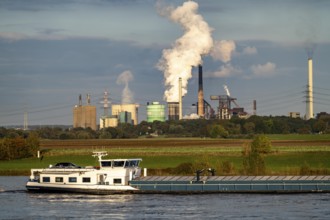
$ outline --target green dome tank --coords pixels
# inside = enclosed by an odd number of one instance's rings
[[[159,121],[164,122],[165,120],[165,105],[159,104],[159,102],[152,102],[152,103],[147,105],[147,122]]]

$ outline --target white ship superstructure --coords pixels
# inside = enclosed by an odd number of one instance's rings
[[[77,166],[71,163],[59,163],[54,166],[50,166],[49,168],[41,169],[32,169],[30,178],[26,186],[29,191],[47,191],[70,192],[105,194],[108,190],[112,193],[123,193],[129,191],[136,190],[136,188],[129,186],[129,181],[139,177],[141,174],[141,168],[139,168],[139,163],[143,160],[139,158],[135,159],[102,159],[102,157],[108,155],[104,152],[96,152],[93,154],[99,158],[99,167],[83,167]]]

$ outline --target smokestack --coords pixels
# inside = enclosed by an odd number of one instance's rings
[[[314,114],[313,109],[313,64],[311,56],[309,59],[308,57],[308,81],[307,88],[306,105],[306,120],[312,119]]]
[[[256,115],[257,107],[257,105],[256,100],[253,100],[253,115]]]
[[[183,119],[182,118],[182,79],[180,76],[179,81],[179,120]]]
[[[87,94],[87,105],[90,105],[91,103],[90,98],[90,94]]]
[[[79,106],[82,106],[82,97],[80,93],[79,98]]]
[[[199,77],[198,86],[199,84],[198,91],[198,111],[197,113],[200,118],[203,118],[204,116],[204,102],[203,85],[203,74],[202,65],[199,65],[198,68]]]

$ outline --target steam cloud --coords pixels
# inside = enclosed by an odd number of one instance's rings
[[[229,62],[231,59],[232,55],[235,51],[236,47],[235,42],[232,40],[222,40],[220,41],[216,41],[213,48],[212,47],[211,55],[214,60],[219,60],[225,63]]]
[[[191,71],[192,67],[202,63],[202,55],[205,55],[209,53],[213,45],[213,40],[211,36],[212,29],[209,26],[204,20],[202,16],[197,13],[198,5],[196,2],[190,1],[174,9],[169,7],[162,10],[161,15],[165,15],[173,22],[180,24],[184,31],[184,34],[174,42],[173,48],[169,49],[164,49],[162,57],[157,65],[158,69],[164,72],[165,84],[166,90],[164,94],[164,99],[169,102],[177,102],[179,98],[178,87],[178,79],[182,77],[182,95],[184,96],[187,92],[187,87],[188,81],[192,76]]]
[[[122,92],[122,104],[132,104],[134,100],[134,96],[132,92],[131,91],[128,86],[128,82],[133,80],[134,79],[133,75],[130,70],[129,72],[128,70],[123,72],[118,76],[116,83],[119,85],[125,85],[125,86]]]

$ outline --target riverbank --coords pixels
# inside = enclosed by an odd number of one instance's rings
[[[47,167],[51,164],[68,161],[82,166],[97,165],[97,160],[91,156],[93,151],[107,151],[110,158],[129,158],[138,157],[143,159],[141,166],[149,170],[148,174],[161,175],[166,175],[184,174],[188,175],[192,173],[184,173],[184,165],[191,164],[198,166],[207,166],[214,167],[217,171],[217,175],[241,175],[243,161],[242,154],[243,149],[251,140],[239,140],[233,139],[229,140],[219,139],[198,139],[194,138],[184,139],[179,139],[147,139],[103,140],[69,140],[65,141],[55,140],[42,140],[41,145],[42,157],[8,161],[0,161],[0,175],[30,175],[30,168],[40,168]],[[265,156],[266,170],[266,175],[317,175],[319,174],[326,175],[330,174],[330,140],[326,139],[324,140],[272,140],[272,152]]]

